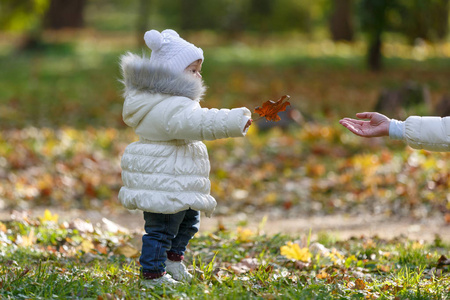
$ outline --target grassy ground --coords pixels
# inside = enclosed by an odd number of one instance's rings
[[[437,237],[433,243],[425,244],[400,237],[392,240],[383,240],[376,237],[362,237],[341,241],[326,234],[320,235],[317,240],[310,240],[308,233],[296,237],[283,235],[269,236],[240,227],[236,232],[229,232],[224,228],[220,231],[195,237],[192,241],[186,256],[186,263],[196,276],[192,283],[174,287],[145,288],[140,284],[137,256],[139,251],[132,246],[133,233],[119,231],[114,227],[97,227],[81,220],[60,223],[57,216],[48,213],[37,219],[31,219],[23,215],[17,215],[15,221],[0,224],[0,298],[6,299],[145,299],[149,297],[160,299],[323,299],[450,299],[449,261],[441,255],[449,252],[450,246]]]

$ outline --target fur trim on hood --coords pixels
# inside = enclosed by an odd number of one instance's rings
[[[153,94],[166,94],[176,96],[182,96],[187,97],[198,102],[206,91],[202,80],[185,73],[179,74],[174,74],[159,65],[152,64],[149,59],[144,56],[141,57],[131,53],[127,53],[121,57],[121,66],[123,79],[122,82],[125,86],[124,97],[128,96],[129,93],[137,91],[146,92]]]

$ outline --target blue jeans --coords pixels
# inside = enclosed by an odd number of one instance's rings
[[[146,234],[142,237],[143,244],[140,258],[141,270],[143,273],[147,273],[159,276],[165,272],[165,262],[167,258],[167,251],[182,258],[190,239],[199,231],[200,217],[200,212],[190,209],[173,214],[162,214],[158,213],[144,212],[145,227]]]

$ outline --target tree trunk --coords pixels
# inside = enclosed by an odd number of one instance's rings
[[[382,56],[381,47],[382,49],[381,33],[374,35],[370,41],[369,42],[369,46],[367,56],[367,62],[370,70],[373,71],[378,71],[382,69]]]
[[[84,0],[51,0],[44,22],[46,28],[51,29],[75,28],[79,28],[83,27],[84,23],[84,9],[86,1]]]
[[[387,27],[387,21],[386,14],[389,8],[394,4],[394,0],[362,0],[360,8],[360,15],[363,26],[367,35],[367,40],[368,46],[366,59],[368,68],[372,71],[379,71],[382,67],[382,35]]]
[[[352,0],[334,0],[333,3],[334,8],[330,20],[330,30],[333,40],[336,41],[342,40],[347,41],[352,41],[354,33],[352,23]]]
[[[440,0],[436,5],[436,15],[435,13],[436,30],[437,38],[440,40],[445,40],[448,34],[449,30],[449,19],[450,1],[448,0]]]
[[[271,15],[274,5],[274,1],[270,0],[251,0],[250,5],[250,9],[252,13],[253,17],[253,22],[259,25],[259,30],[261,35],[265,36],[270,30],[270,23],[269,16]]]
[[[181,31],[191,30],[196,28],[197,26],[194,15],[195,16],[200,17],[202,16],[197,16],[198,14],[196,10],[196,6],[198,6],[197,0],[181,0],[180,5],[181,10],[180,19],[180,23]]]
[[[245,30],[246,16],[242,9],[242,5],[238,1],[234,1],[229,3],[225,13],[224,14],[224,18],[222,23],[222,27],[224,30],[228,40],[238,40],[241,34]]]
[[[138,45],[140,46],[144,46],[145,44],[144,38],[143,38],[146,31],[150,30],[149,25],[149,18],[150,14],[151,0],[140,0],[139,2],[138,9],[139,7],[137,22],[136,28],[137,30],[137,37]]]

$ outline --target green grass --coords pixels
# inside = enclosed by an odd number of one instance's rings
[[[0,298],[5,299],[143,299],[151,297],[158,299],[301,299],[450,299],[450,289],[449,266],[437,266],[438,257],[450,250],[450,245],[423,244],[405,239],[385,240],[375,238],[356,238],[344,241],[336,239],[332,241],[328,238],[330,254],[316,252],[307,264],[281,255],[280,248],[290,241],[307,238],[307,236],[268,235],[253,233],[243,237],[235,232],[223,231],[200,235],[193,239],[186,254],[185,263],[197,274],[192,283],[174,287],[145,288],[140,284],[137,256],[118,254],[121,247],[132,242],[132,233],[113,233],[94,227],[94,233],[71,229],[72,225],[50,221],[44,219],[26,219],[0,224]],[[53,238],[42,237],[42,231]],[[317,241],[311,240],[309,246]]]

